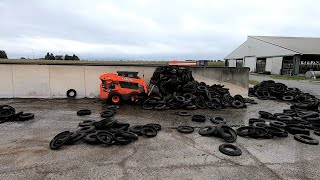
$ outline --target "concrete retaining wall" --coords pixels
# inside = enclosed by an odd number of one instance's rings
[[[223,67],[214,67],[210,68],[210,67],[203,68],[199,67],[192,68],[193,75],[196,75],[204,77],[211,78],[221,83],[225,82],[239,86],[244,88],[248,88],[249,84],[249,68],[243,68],[227,67],[229,68]]]
[[[93,65],[95,66],[83,65],[49,65],[41,64],[43,65],[29,64],[0,64],[0,98],[66,98],[66,91],[69,89],[75,89],[77,92],[77,98],[81,98],[86,97],[91,98],[95,98],[99,97],[99,86],[100,82],[99,75],[106,73],[116,73],[116,71],[138,71],[140,77],[148,83],[154,72],[157,66],[126,66],[120,65],[118,66],[114,65],[110,66],[106,65],[101,66]],[[248,86],[248,68],[227,68],[229,67],[200,68],[196,67],[192,69],[194,75],[212,78],[219,82],[226,82],[247,88]]]

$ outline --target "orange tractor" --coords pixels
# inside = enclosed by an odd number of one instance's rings
[[[147,86],[143,79],[137,76],[138,72],[122,71],[117,71],[117,74],[114,74],[110,73],[101,75],[100,78],[101,82],[100,87],[100,98],[103,99],[109,100],[113,103],[117,104],[121,102],[122,101],[126,101],[135,102],[139,97],[139,96],[147,93]]]

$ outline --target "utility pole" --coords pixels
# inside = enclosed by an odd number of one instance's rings
[[[33,58],[34,61],[34,52],[32,48]]]

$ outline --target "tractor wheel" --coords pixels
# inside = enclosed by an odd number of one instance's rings
[[[116,93],[111,95],[110,94],[110,99],[112,103],[116,104],[120,104],[120,103],[122,99],[120,94]]]
[[[129,96],[130,103],[131,101],[132,103],[136,102],[136,101],[139,97],[139,93],[135,92],[132,92]]]

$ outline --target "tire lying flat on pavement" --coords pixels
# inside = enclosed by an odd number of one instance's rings
[[[77,112],[78,117],[79,116],[90,115],[91,114],[91,110],[87,109],[82,109],[78,111]]]
[[[205,122],[206,118],[205,116],[201,115],[193,115],[192,117],[192,121],[201,122]]]
[[[143,135],[147,137],[155,137],[157,135],[157,131],[155,127],[146,125],[144,126],[142,126],[140,131],[142,135]]]
[[[178,131],[182,133],[190,133],[194,132],[194,128],[190,126],[179,126],[177,127],[177,131]]]
[[[319,143],[320,142],[316,139],[304,134],[295,134],[294,137],[294,139],[302,143],[313,145],[318,145]]]
[[[242,153],[241,149],[236,146],[232,144],[221,144],[219,147],[219,151],[224,154],[231,156],[240,156]]]

